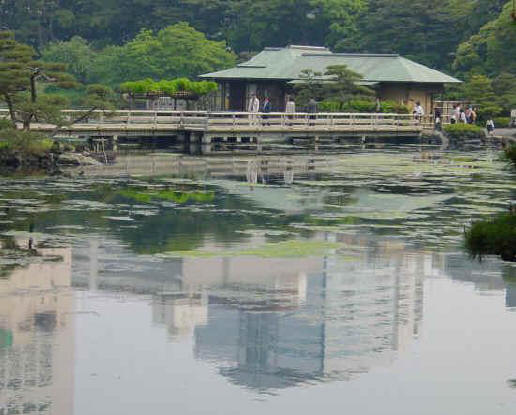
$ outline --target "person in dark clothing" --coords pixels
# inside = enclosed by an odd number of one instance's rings
[[[308,103],[308,110],[310,122],[309,125],[311,126],[315,125],[314,121],[312,121],[316,119],[316,114],[318,110],[318,106],[316,101],[312,98],[311,98]]]
[[[442,128],[442,117],[441,110],[438,108],[436,108],[434,112],[434,129],[440,131]]]
[[[265,114],[271,113],[272,107],[271,103],[268,97],[266,97],[263,104],[262,112]],[[266,120],[268,120],[268,115],[263,115],[263,119]],[[265,126],[266,125],[270,125],[271,124],[267,121],[264,121]]]

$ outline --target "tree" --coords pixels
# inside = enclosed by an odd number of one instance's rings
[[[56,94],[41,93],[37,83],[50,84],[63,88],[71,88],[79,86],[72,76],[64,71],[64,65],[33,60],[34,51],[31,47],[16,41],[12,32],[0,32],[0,100],[4,101],[8,106],[11,120],[14,125],[21,123],[24,130],[28,131],[33,121],[43,122],[53,124],[58,127],[76,122],[78,120],[67,120],[60,111],[67,106],[68,102],[64,97]],[[88,91],[86,104],[91,106],[89,114],[95,109],[108,108],[112,105],[106,98],[107,94],[105,89],[101,92],[97,89]]]
[[[344,103],[352,99],[374,96],[374,91],[367,87],[359,84],[360,80],[363,78],[362,75],[350,70],[344,65],[333,65],[327,67],[325,74],[331,81],[324,84],[324,94],[326,99],[338,101]]]
[[[370,0],[367,7],[362,14],[359,23],[360,31],[357,37],[350,42],[358,45],[356,50],[378,53],[399,53],[431,67],[446,68],[450,66],[457,44],[468,37],[500,9],[501,0],[436,0],[430,4],[423,0]]]
[[[499,16],[482,27],[477,34],[473,35],[470,39],[462,43],[458,46],[455,60],[452,67],[458,72],[463,74],[474,73],[483,73],[491,76],[504,72],[516,73],[516,35],[516,22],[511,18],[512,2],[508,1]]]
[[[505,72],[503,72],[495,78],[492,82],[493,89],[497,98],[499,104],[503,109],[506,114],[510,114],[511,110],[516,108],[516,74]]]
[[[207,40],[204,34],[197,31],[186,23],[179,23],[161,30],[155,34],[149,30],[143,30],[132,40],[122,46],[112,46],[101,51],[95,60],[90,80],[107,83],[113,86],[128,80],[150,78],[156,79],[186,77],[194,77],[203,73],[232,66],[237,62],[234,54],[227,51],[224,43]]]
[[[53,42],[44,47],[41,54],[41,60],[45,62],[59,62],[67,65],[67,70],[80,82],[85,83],[90,80],[96,54],[89,43],[84,39],[78,36],[75,36],[68,41]]]
[[[295,85],[296,97],[296,101],[298,105],[302,107],[307,105],[310,99],[314,99],[318,101],[325,99],[322,79],[321,79],[323,73],[306,69],[301,71],[299,75],[299,83]]]
[[[502,111],[502,107],[499,104],[490,79],[483,75],[473,75],[468,82],[467,82],[462,86],[463,96],[474,104],[478,109],[478,115],[480,119],[486,119],[498,115]]]
[[[359,16],[367,9],[367,2],[363,0],[311,0],[310,5],[314,8],[314,24],[328,29],[324,39],[325,43],[339,51],[348,51],[357,47],[352,44],[352,39],[356,39],[360,33],[360,29],[358,25]]]

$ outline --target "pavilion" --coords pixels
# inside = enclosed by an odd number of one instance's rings
[[[433,109],[435,96],[443,92],[445,84],[461,83],[461,81],[444,73],[415,62],[396,54],[372,54],[334,53],[324,47],[291,45],[283,48],[268,47],[248,61],[240,64],[233,68],[205,74],[199,77],[216,81],[219,85],[217,104],[219,110],[245,111],[247,102],[253,93],[262,99],[266,96],[271,100],[273,111],[284,111],[286,95],[293,92],[293,83],[300,80],[300,71],[307,69],[324,74],[329,65],[344,65],[363,76],[361,83],[374,89],[381,100],[390,100],[410,106],[419,100],[428,114]]]

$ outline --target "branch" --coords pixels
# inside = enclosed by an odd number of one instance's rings
[[[6,102],[8,107],[9,113],[12,122],[16,127],[16,123],[21,122],[23,121],[19,119],[16,116],[16,112],[14,109],[12,100],[9,94],[4,94],[4,98]]]
[[[72,125],[84,120],[85,119],[89,117],[97,108],[96,105],[89,110],[83,114],[67,124],[71,126]],[[54,137],[60,130],[62,126],[63,125],[59,125],[51,132],[50,137]]]

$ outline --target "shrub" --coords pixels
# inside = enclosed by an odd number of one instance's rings
[[[457,139],[458,138],[481,138],[485,137],[485,130],[481,127],[471,124],[464,124],[458,123],[460,124],[453,124],[445,125],[444,130],[449,137]]]
[[[493,120],[495,127],[500,128],[505,128],[509,126],[511,120],[510,117],[494,117]]]
[[[406,114],[410,113],[410,109],[407,106],[394,101],[381,101],[381,112],[386,113]]]
[[[53,145],[53,141],[42,134],[36,132],[16,130],[0,130],[0,153],[4,155],[7,154],[19,154],[39,157],[49,153]]]
[[[331,101],[322,101],[319,105],[319,110],[322,112],[350,112],[369,113],[376,112],[376,101],[370,100],[352,100],[347,102]],[[406,114],[410,112],[409,108],[394,101],[381,101],[381,107],[380,112],[385,113],[391,113]]]
[[[504,150],[504,155],[507,160],[509,160],[516,168],[516,144],[513,144],[509,146]]]
[[[210,81],[192,81],[187,78],[178,78],[173,80],[161,80],[156,82],[151,79],[147,79],[136,81],[125,82],[119,86],[121,91],[135,94],[154,93],[163,93],[171,96],[179,92],[185,92],[200,96],[205,95],[218,89],[217,83]]]
[[[14,126],[10,119],[0,119],[0,130],[9,129],[10,129],[14,128]]]
[[[318,108],[320,112],[340,112],[341,110],[341,103],[337,101],[323,101],[319,103]]]
[[[469,253],[474,257],[480,257],[491,254],[499,255],[505,260],[512,261],[516,261],[516,214],[508,213],[501,214],[489,220],[485,220],[474,222],[469,229],[465,230],[465,246]]]

